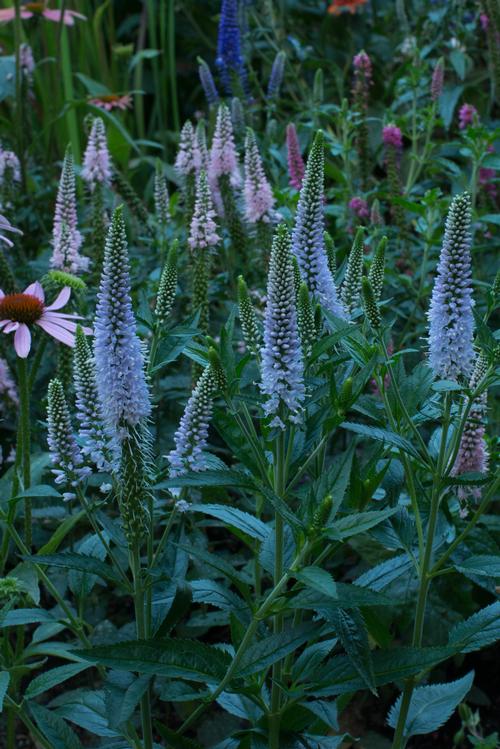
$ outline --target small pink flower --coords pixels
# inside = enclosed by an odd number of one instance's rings
[[[364,50],[354,56],[353,61],[353,66],[355,70],[363,72],[367,79],[371,79],[372,73],[372,65],[371,60],[368,54]]]
[[[487,14],[483,13],[481,13],[479,17],[479,19],[482,31],[485,32],[488,30],[489,22],[489,18]]]
[[[402,135],[402,131],[395,124],[391,123],[384,127],[382,135],[384,145],[393,147],[397,149],[401,149],[403,144]]]
[[[348,206],[355,216],[361,220],[369,218],[370,212],[367,201],[363,198],[359,197],[353,197],[349,202]]]
[[[28,20],[36,16],[45,18],[47,20],[58,23],[62,22],[68,26],[73,26],[76,19],[86,20],[85,16],[73,10],[66,10],[62,11],[57,9],[49,9],[46,2],[27,2],[20,6],[20,16],[22,20]],[[9,22],[14,20],[16,16],[15,8],[0,9],[0,22]]]
[[[459,128],[464,129],[470,125],[473,124],[475,119],[478,118],[478,114],[477,110],[472,104],[464,103],[461,107],[459,111]]]
[[[69,300],[72,290],[68,287],[64,287],[51,305],[45,307],[45,298],[43,289],[38,281],[29,285],[23,293],[17,293],[6,295],[0,288],[0,330],[7,334],[14,332],[14,347],[17,354],[20,358],[26,358],[30,352],[31,344],[31,338],[30,325],[36,324],[54,338],[71,347],[75,345],[76,320],[81,319],[78,315],[58,312]],[[86,335],[91,333],[90,328],[83,328]]]
[[[24,233],[12,225],[6,217],[0,214],[0,240],[6,243],[9,247],[13,247],[13,242],[2,234],[4,231],[14,233],[20,235]]]
[[[118,109],[124,111],[132,106],[132,98],[130,94],[125,94],[121,95],[117,94],[103,94],[103,95],[96,97],[90,99],[89,103],[97,107],[106,111],[111,111],[114,109]]]

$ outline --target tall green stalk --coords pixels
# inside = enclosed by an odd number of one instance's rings
[[[66,102],[66,114],[65,114],[69,137],[71,143],[73,156],[76,163],[80,164],[81,156],[80,144],[76,112],[71,104],[74,98],[73,78],[67,28],[63,25],[60,38],[61,48],[61,59],[64,94]]]
[[[21,452],[21,459],[23,482],[23,491],[29,489],[31,481],[30,440],[29,402],[30,398],[28,380],[27,361],[23,358],[18,358],[19,410],[18,443],[18,448]],[[32,540],[32,501],[30,497],[25,496],[24,501],[24,540],[27,548],[31,550]]]
[[[147,638],[144,589],[141,566],[139,542],[135,541],[131,553],[131,565],[133,573],[134,589],[134,604],[136,621],[137,639],[140,640]],[[152,719],[149,689],[144,694],[140,701],[141,714],[141,720],[144,749],[153,749]]]

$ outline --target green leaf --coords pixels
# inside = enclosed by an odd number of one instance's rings
[[[191,510],[206,514],[219,519],[228,525],[236,528],[255,539],[262,541],[268,536],[269,530],[265,523],[246,512],[230,506],[213,504],[192,504]]]
[[[156,722],[155,726],[161,736],[168,742],[166,745],[172,749],[203,749],[202,745],[195,741],[179,735],[177,732],[168,728],[163,724]]]
[[[459,571],[468,575],[476,575],[496,578],[500,577],[500,555],[495,556],[491,555],[474,555],[459,563],[454,563],[455,568]]]
[[[498,214],[491,214],[483,215],[483,216],[479,218],[479,221],[487,223],[491,223],[493,224],[500,225],[500,213],[496,213]]]
[[[54,497],[62,499],[62,495],[55,489],[49,485],[40,484],[32,486],[19,494],[13,499],[17,499],[27,497],[33,498],[44,497]]]
[[[439,98],[439,112],[447,129],[449,128],[452,121],[456,105],[464,89],[464,85],[450,87],[446,86]]]
[[[48,740],[52,749],[83,749],[81,742],[73,731],[62,718],[55,713],[34,702],[30,704],[30,710],[38,726],[42,733]]]
[[[343,422],[340,426],[345,429],[381,442],[399,449],[418,460],[420,459],[419,453],[410,441],[393,432],[388,430],[359,423],[351,422]]]
[[[495,601],[494,603],[480,610],[464,621],[459,623],[453,627],[449,635],[449,644],[454,646],[462,653],[467,653],[476,651],[488,646],[500,639],[500,601]]]
[[[374,680],[377,687],[397,681],[429,669],[456,653],[455,647],[438,647],[422,648],[402,647],[397,649],[373,651],[372,657]],[[316,670],[313,675],[314,683],[310,692],[312,696],[332,696],[361,690],[366,688],[365,683],[349,660],[347,656],[340,655],[332,658]]]
[[[213,606],[222,610],[231,611],[236,614],[248,610],[247,604],[237,595],[226,587],[213,580],[207,579],[200,579],[189,582],[192,588],[193,602],[207,604]]]
[[[304,608],[308,610],[315,610],[321,613],[322,611],[329,612],[333,606],[347,609],[368,606],[381,606],[394,605],[394,599],[377,592],[354,585],[338,582],[335,584],[336,590],[336,596],[328,596],[309,589],[301,591],[288,602],[289,608]]]
[[[116,582],[121,580],[120,576],[112,567],[98,559],[81,554],[70,552],[64,552],[57,554],[50,554],[36,555],[26,558],[37,564],[46,564],[52,566],[76,570],[93,574],[101,578]]]
[[[9,611],[4,617],[0,619],[0,627],[23,626],[29,624],[48,622],[53,623],[58,620],[50,613],[42,609],[30,608],[25,609],[17,609]]]
[[[85,511],[82,510],[65,518],[61,524],[58,527],[48,542],[39,549],[38,554],[51,554],[56,552],[62,542],[74,527],[80,520],[81,518],[85,516]]]
[[[76,654],[86,660],[119,670],[133,671],[141,673],[188,679],[193,681],[218,680],[222,679],[231,661],[230,656],[223,651],[198,641],[180,639],[142,640],[119,643],[112,646],[100,646],[86,650],[77,650]]]
[[[101,83],[100,83],[81,73],[77,72],[76,71],[75,75],[81,82],[86,89],[88,94],[93,97],[97,97],[111,93],[109,89]]]
[[[141,698],[150,684],[151,678],[149,675],[138,677],[128,673],[114,671],[110,674],[105,686],[105,699],[106,711],[110,727],[117,729],[126,723],[132,716]]]
[[[7,692],[10,681],[10,675],[8,671],[1,671],[0,674],[0,714],[2,713],[5,696]]]
[[[272,634],[265,639],[251,645],[245,653],[234,677],[248,676],[264,670],[301,646],[317,632],[318,628],[316,623],[309,622],[294,628],[288,629],[281,633]]]
[[[328,529],[326,534],[329,539],[336,540],[342,540],[358,534],[363,533],[395,514],[399,509],[395,507],[393,508],[387,508],[383,510],[370,511],[359,513],[355,513],[341,518],[335,521],[333,529]]]
[[[15,96],[16,84],[16,73],[15,56],[11,55],[2,55],[0,58],[0,102],[7,98]]]
[[[332,610],[329,620],[333,623],[336,632],[345,650],[350,661],[357,671],[368,688],[376,695],[375,680],[367,630],[363,619],[359,611],[355,609],[349,612],[339,608]]]
[[[296,574],[296,579],[303,583],[307,587],[333,598],[337,598],[337,590],[335,581],[330,573],[317,566],[310,566],[303,569]]]
[[[234,488],[253,488],[253,483],[252,478],[243,472],[226,470],[215,471],[211,470],[196,472],[188,472],[184,475],[161,482],[154,487],[157,489],[161,489],[181,487],[224,486],[228,486]]]
[[[87,663],[78,663],[76,664],[68,664],[48,670],[36,677],[30,682],[24,695],[24,699],[31,699],[47,691],[73,677],[90,667]]]
[[[402,554],[384,561],[370,570],[363,574],[354,581],[354,585],[364,588],[368,588],[375,591],[381,591],[395,580],[411,571],[412,565],[411,559],[406,554]]]
[[[435,684],[417,688],[413,693],[404,729],[404,739],[407,740],[412,736],[426,734],[437,730],[450,718],[456,707],[465,697],[472,687],[474,672],[473,671],[457,681],[446,684]],[[400,710],[402,697],[400,696],[389,712],[387,723],[393,728],[396,726]]]

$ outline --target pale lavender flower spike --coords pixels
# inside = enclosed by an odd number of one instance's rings
[[[215,129],[210,152],[209,171],[208,176],[211,185],[217,184],[219,178],[224,175],[229,175],[232,187],[239,187],[241,184],[241,177],[239,167],[238,157],[235,144],[233,128],[230,110],[225,104],[221,104],[218,109]]]
[[[272,245],[267,291],[267,301],[264,326],[264,345],[261,352],[262,366],[262,379],[261,390],[269,397],[264,406],[267,415],[275,415],[270,425],[283,428],[283,408],[287,411],[287,417],[292,421],[298,421],[305,393],[304,387],[302,350],[298,328],[296,308],[294,274],[290,251],[290,237],[285,225],[281,224],[277,229]]]
[[[104,261],[94,327],[95,333],[94,352],[98,391],[104,422],[112,437],[119,441],[128,427],[135,427],[150,415],[151,409],[150,397],[145,375],[144,360],[141,344],[136,332],[136,324],[131,303],[128,251],[124,220],[121,206],[115,210],[106,241]]]
[[[81,175],[83,180],[88,184],[91,191],[95,190],[96,182],[105,185],[109,185],[112,177],[110,156],[108,148],[105,128],[103,120],[99,117],[94,118],[85,153]]]
[[[174,165],[175,169],[179,176],[184,177],[196,171],[196,163],[197,159],[195,139],[195,132],[191,121],[187,120],[184,124],[180,133],[179,148]]]
[[[213,247],[220,241],[215,220],[216,213],[213,202],[210,187],[208,183],[206,172],[202,171],[197,181],[195,205],[193,215],[191,222],[188,242],[191,249],[199,248],[203,249]]]
[[[347,315],[346,311],[339,300],[337,290],[328,266],[324,237],[324,148],[322,131],[318,131],[310,152],[300,194],[292,237],[292,250],[297,259],[302,277],[307,284],[310,293],[327,310],[336,316],[345,319]]]
[[[3,183],[7,174],[13,182],[18,183],[20,182],[21,178],[20,162],[16,154],[10,150],[4,150],[0,148],[0,183]]]
[[[79,251],[83,240],[78,228],[74,166],[71,152],[68,147],[65,155],[57,194],[52,237],[53,250],[50,262],[52,268],[75,274],[88,269],[89,259],[81,255]]]
[[[276,221],[276,213],[274,209],[275,201],[270,184],[266,177],[254,132],[248,127],[245,145],[245,176],[244,189],[245,217],[249,223],[254,224],[258,222],[269,223]]]
[[[189,399],[174,438],[175,447],[167,456],[170,467],[169,473],[171,478],[178,477],[189,471],[203,471],[206,466],[203,455],[203,451],[207,443],[209,424],[212,412],[215,383],[209,366],[202,373]],[[174,496],[178,496],[179,489],[170,490]]]
[[[451,204],[446,222],[444,238],[428,315],[429,323],[429,362],[436,376],[446,379],[454,379],[470,376],[474,359],[473,342],[474,318],[471,279],[471,200],[469,194],[465,193],[454,198]]]

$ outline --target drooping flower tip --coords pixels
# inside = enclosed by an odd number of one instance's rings
[[[479,117],[478,112],[474,105],[468,103],[464,103],[460,108],[459,113],[459,128],[464,129],[478,121]]]
[[[220,241],[220,237],[217,232],[217,226],[215,221],[216,213],[214,207],[210,188],[207,177],[206,172],[202,171],[197,179],[195,205],[190,227],[188,242],[191,249],[204,249],[214,247]]]
[[[245,209],[245,215],[248,222],[254,224],[258,222],[271,223],[275,220],[276,215],[274,209],[275,201],[270,184],[266,177],[254,132],[249,127],[245,143],[245,158],[244,162],[245,170],[244,195]]]
[[[108,148],[105,128],[103,120],[99,117],[95,117],[93,121],[84,157],[82,172],[82,177],[92,191],[94,190],[97,183],[104,185],[110,185],[112,176],[110,155]]]
[[[384,126],[382,136],[384,145],[392,147],[399,150],[402,149],[403,143],[402,133],[401,129],[397,126],[392,123]]]
[[[198,67],[200,81],[206,97],[209,106],[212,106],[218,103],[220,97],[209,66],[202,58],[198,57],[199,69]]]
[[[300,190],[305,171],[305,165],[301,154],[299,141],[294,123],[288,123],[286,130],[286,137],[289,179],[290,185],[297,190]]]
[[[283,80],[286,58],[286,53],[280,50],[275,57],[272,67],[268,83],[267,96],[268,99],[276,99],[279,95]]]
[[[431,81],[431,100],[436,101],[441,95],[443,90],[444,80],[444,61],[441,57],[437,62],[434,68]]]

